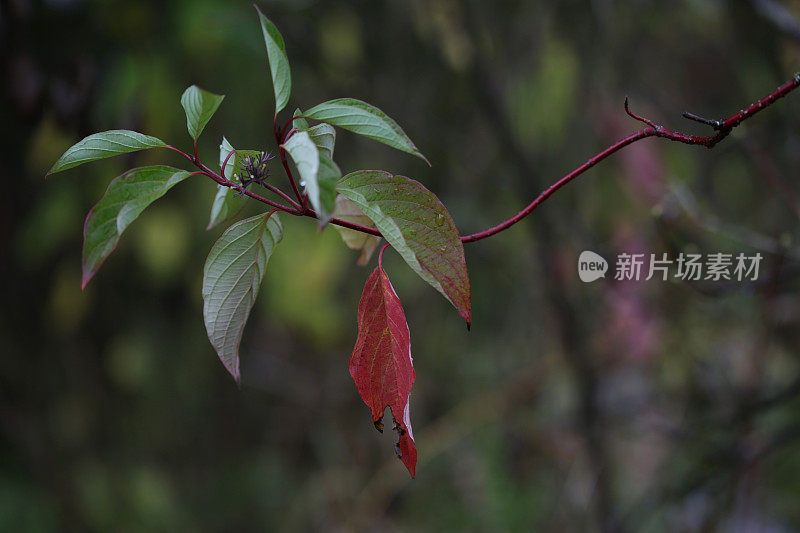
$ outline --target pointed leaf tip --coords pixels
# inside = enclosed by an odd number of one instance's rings
[[[84,239],[82,259],[82,290],[86,286],[108,257],[115,249],[124,230],[153,202],[162,196],[174,186],[190,176],[190,172],[167,166],[150,166],[131,170],[113,180],[102,198],[90,211],[84,223]]]
[[[283,231],[277,215],[268,216],[267,212],[231,225],[213,246],[204,266],[203,279],[204,321],[209,339],[223,364],[241,387],[239,367],[239,347],[247,319],[256,299],[266,266],[275,246],[282,239]]]
[[[275,100],[275,116],[286,106],[289,99],[291,91],[291,72],[283,38],[276,26],[262,13],[258,6],[254,5],[258,14],[267,52],[269,68],[272,80]]]
[[[187,122],[187,128],[192,139],[196,141],[221,104],[225,97],[224,95],[218,95],[204,90],[195,85],[192,85],[184,91],[181,97],[181,104],[185,111]]]
[[[428,159],[421,153],[413,142],[398,124],[377,107],[362,101],[350,98],[340,98],[322,103],[310,109],[304,113],[306,117],[326,122],[380,142],[397,149],[414,155],[422,159],[430,166]]]
[[[68,149],[50,169],[45,176],[73,168],[82,164],[117,155],[151,148],[166,147],[166,143],[157,138],[128,130],[110,130],[89,135]]]
[[[410,347],[410,334],[401,304],[385,272],[377,266],[367,279],[358,309],[358,336],[349,364],[350,372],[360,396],[370,409],[374,425],[380,432],[383,427],[382,419],[385,408],[389,407],[395,422],[394,429],[399,433],[399,440],[396,446],[400,458],[414,478],[417,457],[410,417],[410,393],[415,377]]]

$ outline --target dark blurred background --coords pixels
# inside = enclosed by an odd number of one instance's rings
[[[411,398],[419,462],[413,482],[393,453],[393,434],[377,434],[348,374],[347,363],[356,335],[356,308],[367,273],[331,228],[318,235],[312,221],[283,218],[287,237],[274,254],[243,340],[241,392],[216,358],[204,332],[200,291],[203,259],[223,228],[204,231],[216,186],[198,178],[183,183],[146,211],[84,292],[79,291],[82,220],[113,178],[132,165],[186,163],[162,150],[109,159],[43,180],[44,174],[64,149],[92,131],[131,128],[189,148],[180,94],[191,83],[228,96],[199,142],[203,160],[214,163],[223,133],[235,147],[274,149],[271,133],[273,100],[260,28],[249,1],[2,0],[0,10],[1,134],[0,259],[0,531],[309,531],[796,531],[800,529],[800,365],[799,351],[800,94],[793,94],[743,125],[713,151],[648,138],[586,173],[509,232],[465,247],[473,291],[474,323],[470,334],[447,302],[390,253],[385,262],[409,319],[417,378]],[[482,230],[512,215],[547,185],[616,139],[640,128],[621,108],[627,94],[634,110],[677,130],[708,135],[710,129],[679,117],[684,110],[720,119],[763,96],[800,70],[800,1],[514,1],[424,0],[258,2],[285,37],[293,75],[292,109],[347,95],[374,103],[398,121],[434,165],[342,131],[337,138],[336,160],[344,171],[376,167],[418,178],[446,203],[463,234]],[[618,253],[741,252],[765,256],[757,283],[578,281],[576,256],[587,248],[613,259]]]

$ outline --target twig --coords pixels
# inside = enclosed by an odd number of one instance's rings
[[[462,242],[472,242],[486,238],[507,229],[524,218],[559,189],[604,159],[633,143],[649,137],[657,137],[686,144],[702,146],[712,148],[731,133],[731,131],[745,120],[771,105],[800,85],[800,74],[796,74],[793,78],[782,85],[770,94],[722,121],[712,121],[689,114],[694,119],[710,122],[718,132],[711,136],[696,136],[688,135],[664,128],[643,117],[636,115],[630,111],[628,97],[625,101],[625,110],[633,118],[645,123],[648,127],[618,141],[594,156],[546,189],[526,207],[514,216],[498,225],[478,233],[461,237]]]
[[[735,114],[721,121],[713,121],[688,112],[683,114],[686,118],[708,124],[718,130],[714,136],[694,136],[667,129],[646,118],[635,114],[630,110],[629,99],[625,99],[625,111],[631,117],[646,124],[648,127],[621,139],[592,157],[548,187],[527,206],[515,215],[501,223],[484,231],[460,237],[462,242],[467,243],[481,240],[506,230],[524,218],[562,187],[605,159],[629,145],[649,137],[657,137],[686,144],[712,148],[731,133],[731,131],[745,120],[771,105],[800,85],[800,72],[791,79],[766,96]],[[308,207],[306,196],[301,193],[289,167],[285,149],[281,146],[279,150],[280,158],[289,181],[300,204],[299,209],[283,206],[244,189],[246,195],[291,214],[317,218],[317,214]],[[383,236],[377,229],[332,218],[330,223],[372,235]],[[209,176],[222,185],[237,188],[236,184],[223,179],[209,171]],[[208,170],[203,164],[170,145],[169,148],[181,153],[201,169]],[[281,143],[281,132],[274,122],[276,140]]]

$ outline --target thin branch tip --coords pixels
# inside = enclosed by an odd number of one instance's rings
[[[652,121],[648,119],[641,116],[637,115],[631,111],[629,103],[629,99],[626,95],[624,106],[626,112],[630,117],[647,125],[655,130],[659,129]]]
[[[721,131],[724,127],[724,123],[719,120],[714,120],[703,117],[690,112],[683,112],[682,115],[686,119],[701,123],[702,124],[710,126],[717,131]]]

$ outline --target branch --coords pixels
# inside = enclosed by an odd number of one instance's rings
[[[721,121],[714,121],[700,117],[691,113],[684,113],[684,117],[712,126],[718,132],[711,136],[692,136],[667,129],[631,112],[626,98],[625,109],[629,116],[646,124],[647,128],[620,140],[594,156],[546,189],[526,207],[514,216],[498,225],[478,233],[461,237],[462,242],[472,242],[486,238],[507,229],[527,216],[556,191],[604,159],[631,144],[648,137],[658,137],[686,144],[704,146],[710,149],[729,135],[731,131],[745,120],[771,105],[779,99],[800,86],[800,74],[796,74],[793,78],[765,97],[737,113]]]
[[[296,210],[302,210],[301,206],[290,197],[277,187],[267,183],[259,183],[264,187],[280,196],[287,201]],[[219,177],[225,177],[225,169],[231,157],[239,151],[234,149],[228,153],[228,154],[220,167],[220,172]]]
[[[214,172],[197,159],[193,160],[189,159],[199,168],[202,173],[210,178],[220,185],[235,189],[241,193],[268,205],[280,211],[295,215],[299,215],[302,213],[299,210],[280,204],[251,191],[240,185]]]
[[[649,137],[656,137],[686,144],[712,148],[730,134],[733,129],[749,118],[773,104],[778,100],[800,86],[800,72],[791,79],[763,98],[724,120],[711,120],[688,112],[682,113],[685,118],[710,126],[716,130],[715,135],[705,136],[689,135],[665,128],[648,119],[635,114],[630,110],[628,97],[624,106],[627,114],[636,120],[644,123],[647,127],[618,141],[592,157],[551,185],[522,210],[512,217],[495,226],[480,232],[460,237],[462,242],[467,243],[478,241],[506,230],[527,216],[559,189],[611,155],[636,142]],[[241,189],[242,193],[276,208],[294,215],[318,218],[316,213],[307,206],[306,198],[299,190],[288,165],[284,150],[279,148],[280,158],[293,189],[301,205],[301,209],[294,209],[271,201],[245,189]],[[383,236],[378,230],[332,217],[329,223],[377,236]],[[221,184],[236,188],[235,184],[222,182],[210,171],[198,161],[193,161],[200,168],[209,172],[209,177]],[[280,144],[281,133],[278,126],[274,124],[276,138]],[[287,125],[295,119],[300,117],[293,117]],[[191,160],[191,156],[184,154]]]

